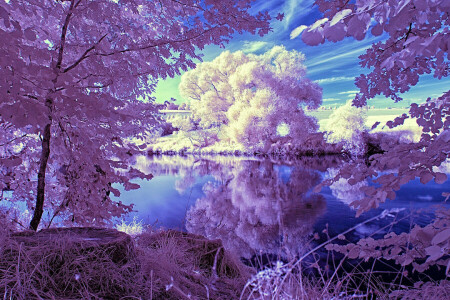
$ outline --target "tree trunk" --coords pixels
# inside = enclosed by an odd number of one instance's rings
[[[45,196],[45,178],[46,174],[47,164],[50,154],[50,143],[51,135],[52,115],[51,117],[52,109],[52,100],[48,99],[46,101],[46,105],[49,109],[49,123],[45,126],[43,134],[42,145],[42,149],[40,161],[40,165],[38,175],[38,183],[37,190],[36,203],[34,212],[33,217],[30,223],[30,229],[37,231],[43,213],[43,209]]]

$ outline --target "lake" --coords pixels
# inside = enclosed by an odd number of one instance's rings
[[[281,160],[262,158],[216,156],[159,156],[147,157],[141,156],[136,158],[136,165],[139,169],[154,174],[153,180],[134,180],[142,186],[139,190],[127,191],[121,190],[120,200],[126,204],[134,204],[135,212],[127,216],[128,222],[134,218],[156,228],[176,229],[202,235],[212,239],[221,239],[227,249],[244,258],[252,258],[257,252],[284,257],[290,257],[304,253],[308,246],[319,243],[327,239],[327,234],[332,237],[368,219],[380,214],[386,209],[398,209],[399,213],[360,226],[345,237],[351,241],[370,236],[378,238],[392,230],[396,232],[407,231],[416,224],[424,226],[433,218],[434,205],[441,204],[444,199],[441,193],[450,191],[450,182],[439,185],[432,181],[425,185],[416,180],[410,182],[402,187],[397,193],[397,198],[393,201],[388,200],[378,208],[362,214],[359,218],[355,218],[355,210],[348,205],[353,201],[362,197],[359,187],[372,184],[369,180],[352,186],[343,179],[318,193],[313,193],[312,189],[323,180],[336,174],[343,160],[337,156],[307,157],[294,160]]]

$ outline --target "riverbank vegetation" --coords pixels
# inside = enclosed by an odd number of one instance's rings
[[[201,236],[173,231],[152,231],[148,229],[133,238],[108,229],[84,228],[68,228],[64,230],[43,230],[37,234],[32,232],[10,233],[2,227],[0,255],[0,291],[4,299],[28,299],[32,298],[59,299],[222,299],[339,299],[356,298],[371,299],[375,298],[418,299],[431,296],[435,299],[448,299],[450,286],[448,280],[431,280],[424,275],[420,281],[405,268],[388,265],[382,261],[374,261],[365,265],[345,257],[338,262],[330,257],[330,266],[324,269],[314,257],[315,251],[334,240],[331,239],[315,248],[300,258],[290,262],[274,261],[271,269],[261,264],[250,267],[245,265],[234,255],[224,248],[220,240],[209,240]],[[384,271],[376,271],[381,264],[385,266]],[[254,268],[262,270],[256,273]]]

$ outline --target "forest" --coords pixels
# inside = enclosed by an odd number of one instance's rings
[[[446,0],[341,0],[287,1],[293,8],[275,0],[270,2],[247,0],[0,0],[0,294],[5,299],[391,299],[450,299],[450,183],[450,91],[437,88],[449,83],[450,5]],[[327,82],[346,80],[344,76],[317,80],[307,54],[322,45],[340,45],[347,40],[368,45],[357,59],[359,76],[351,77],[357,90],[345,101],[328,98]],[[314,10],[308,22],[284,28],[287,40],[303,45],[293,49],[292,44],[262,41],[291,19],[292,12],[306,9],[308,3]],[[144,222],[137,193],[160,196],[168,215]],[[180,81],[177,90],[163,106],[157,94],[160,83],[175,78]],[[265,47],[255,50],[227,47],[240,36],[251,37]],[[438,83],[431,94],[412,102],[408,100],[425,79]],[[409,202],[419,190],[430,203],[413,212]],[[345,209],[348,222],[342,227],[329,215],[333,208]],[[370,106],[379,101],[389,101],[404,108],[377,110]],[[171,199],[162,188],[164,179],[174,185]],[[164,225],[166,221],[176,218],[184,220],[181,226]],[[151,204],[144,213],[158,215],[160,209]],[[380,231],[371,235],[366,233],[376,221]],[[187,203],[173,201],[184,194]],[[337,102],[333,109],[324,105]]]

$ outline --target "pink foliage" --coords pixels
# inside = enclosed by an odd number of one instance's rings
[[[202,59],[195,49],[202,49],[209,44],[223,45],[236,32],[241,33],[245,31],[262,35],[268,32],[270,16],[266,13],[259,13],[255,16],[248,14],[251,0],[202,1],[198,0],[180,1],[167,0],[153,1],[140,0],[110,1],[68,0],[64,1],[33,0],[0,2],[0,89],[1,163],[0,187],[14,190],[14,200],[26,200],[29,208],[36,210],[31,228],[37,229],[44,204],[55,215],[67,215],[63,218],[73,224],[93,222],[100,225],[132,208],[110,200],[109,192],[118,193],[110,184],[121,183],[127,189],[138,188],[129,181],[134,177],[149,178],[150,176],[129,168],[127,161],[129,155],[139,152],[145,145],[138,147],[128,141],[134,139],[142,140],[158,125],[153,113],[155,109],[151,101],[140,101],[138,96],[147,95],[154,91],[158,78],[172,77],[194,66],[193,59]]]
[[[360,88],[360,92],[356,97],[354,103],[358,106],[366,105],[367,100],[379,94],[392,98],[396,102],[402,99],[398,94],[405,92],[418,83],[419,76],[432,73],[435,78],[448,77],[450,67],[448,62],[449,40],[449,20],[450,6],[446,0],[408,0],[396,1],[374,0],[354,1],[334,0],[317,0],[316,4],[326,17],[303,29],[302,40],[308,45],[318,45],[327,40],[334,42],[341,40],[346,36],[361,40],[369,33],[376,36],[385,35],[387,39],[383,42],[376,43],[360,57],[360,63],[362,67],[371,68],[371,72],[366,75],[362,74],[356,80],[356,85]]]
[[[448,60],[449,46],[449,22],[450,5],[448,0],[403,0],[399,1],[369,0],[348,1],[342,0],[317,0],[316,4],[326,17],[309,26],[302,27],[302,38],[305,43],[312,45],[323,43],[327,39],[333,42],[340,40],[345,36],[361,40],[370,32],[376,36],[385,36],[386,40],[372,45],[360,58],[361,67],[370,68],[370,73],[356,77],[356,84],[360,90],[353,101],[355,106],[364,106],[369,99],[381,94],[396,101],[403,100],[399,95],[417,84],[421,75],[432,73],[435,78],[440,79],[449,75],[450,66]],[[377,186],[362,186],[361,190],[366,195],[352,202],[353,207],[357,209],[357,215],[376,207],[387,199],[394,199],[400,186],[418,177],[423,185],[434,179],[439,185],[447,181],[447,175],[438,170],[450,157],[450,90],[436,99],[429,99],[422,105],[412,104],[408,115],[405,114],[386,124],[390,129],[403,124],[406,118],[415,118],[417,123],[422,129],[422,135],[418,143],[401,143],[395,139],[385,139],[379,141],[380,152],[364,159],[356,159],[342,168],[334,178],[324,181],[319,187],[337,182],[344,178],[350,185],[356,185],[372,177]],[[448,209],[442,209],[431,225],[423,228],[414,227],[412,231],[401,235],[389,234],[383,240],[375,241],[368,239],[362,240],[356,245],[338,246],[332,245],[330,249],[338,250],[354,258],[382,257],[395,260],[403,265],[413,264],[416,270],[422,271],[431,264],[441,264],[447,267],[447,275],[450,269],[449,250]],[[421,264],[414,261],[427,259]]]

